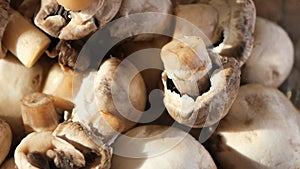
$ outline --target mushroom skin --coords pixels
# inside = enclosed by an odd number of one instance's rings
[[[8,11],[10,7],[10,0],[1,0],[0,3],[0,16],[1,14],[0,21],[0,26],[1,24],[0,31],[0,37],[1,41],[0,46],[0,58],[4,58],[6,56],[7,50],[2,44],[2,39],[4,35],[5,31],[9,21],[9,13]]]
[[[0,120],[0,141],[1,145],[0,150],[0,165],[2,164],[9,152],[12,144],[12,132],[10,127],[8,123],[1,119]]]
[[[99,28],[101,28],[111,20],[112,20],[118,11],[120,7],[122,0],[105,1],[103,0],[94,0],[88,8],[81,11],[74,11],[66,9],[62,6],[58,4],[57,0],[41,0],[41,7],[34,20],[34,23],[41,29],[50,35],[57,38],[65,40],[77,40],[85,37],[95,31]],[[96,19],[99,24],[99,26],[95,21]]]
[[[112,161],[112,169],[149,169],[153,168],[159,163],[159,168],[170,169],[217,169],[210,155],[203,146],[190,135],[174,127],[163,126],[153,125],[147,125],[134,128],[128,131],[125,135],[131,138],[127,138],[122,136],[118,139],[114,145],[116,151],[128,151],[125,153],[133,152],[134,154],[141,155],[140,157],[128,157],[114,154]]]
[[[14,161],[14,158],[10,158],[4,161],[4,162],[0,167],[0,169],[17,169],[16,165]]]
[[[84,167],[84,168],[88,169],[89,168],[96,169],[100,168],[101,169],[109,169],[111,164],[112,150],[112,148],[108,146],[104,141],[100,145],[98,140],[96,143],[92,138],[89,131],[79,123],[77,122],[67,121],[62,123],[53,131],[53,135],[54,135],[61,138],[65,140],[71,144],[83,154],[87,160],[87,162]]]
[[[14,136],[14,142],[18,142],[24,135],[24,129],[23,125],[21,112],[20,101],[24,96],[30,93],[37,92],[41,90],[42,83],[43,77],[43,69],[40,64],[36,64],[31,68],[27,68],[22,65],[15,57],[10,54],[4,59],[0,59],[0,75],[1,73],[0,90],[1,95],[0,100],[0,118],[6,120],[10,125],[12,129]]]
[[[178,90],[174,81],[167,71],[167,68],[162,74],[162,79],[164,90],[164,103],[167,110],[173,119],[182,124],[196,128],[206,127],[215,124],[225,116],[228,112],[237,95],[240,83],[240,69],[238,61],[230,57],[223,57],[210,51],[207,51],[209,57],[210,69],[208,65],[203,64],[208,67],[208,79],[204,79],[204,83],[200,83],[200,87],[207,84],[211,85],[196,95],[191,95],[178,91]],[[187,89],[192,83],[197,84],[197,81],[189,81],[193,77],[199,78],[197,71],[203,71],[202,66],[200,68],[196,67],[190,70],[185,72],[179,69],[177,70],[179,75],[184,75],[188,72],[191,76],[182,76],[182,86],[187,85]],[[195,57],[200,57],[197,59],[193,59],[189,62],[174,62],[174,64],[169,64],[175,67],[179,67],[179,68],[186,67],[190,62],[193,65],[199,64],[199,59],[203,59],[200,54],[207,52],[205,51],[200,51],[201,53],[197,52]],[[187,59],[191,58],[190,53],[182,52],[178,52],[177,57],[184,61],[183,58]],[[189,37],[190,41],[185,40],[186,44],[185,46],[191,48],[195,51],[199,50],[194,48],[193,44],[189,44],[194,37]],[[206,48],[200,48],[200,50],[207,50]],[[193,91],[199,89],[193,87]],[[173,53],[177,51],[175,47]],[[162,52],[162,58],[165,53]],[[203,81],[203,78],[199,79]],[[174,85],[172,87],[172,81]]]
[[[56,168],[82,168],[85,164],[85,160],[83,154],[80,152],[73,146],[64,140],[54,136],[49,132],[33,132],[26,136],[20,143],[17,147],[14,154],[15,162],[18,168],[19,169],[31,169],[46,168],[44,169],[50,168],[51,165],[55,165]],[[50,159],[54,164],[49,163]]]
[[[239,168],[248,169],[271,169],[294,168],[300,168],[300,163],[299,156],[300,142],[299,123],[300,125],[299,111],[295,108],[287,97],[277,89],[257,84],[248,84],[241,87],[237,98],[228,114],[220,123],[216,131],[207,143],[209,148],[213,153],[214,159],[225,169]]]
[[[257,83],[276,88],[280,86],[288,76],[292,69],[294,62],[294,49],[293,44],[287,33],[279,26],[273,22],[263,18],[257,17],[254,35],[254,47],[250,56],[242,68],[242,83]]]

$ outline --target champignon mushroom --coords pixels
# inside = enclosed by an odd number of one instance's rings
[[[293,44],[287,33],[279,26],[272,22],[268,20],[261,18],[257,17],[255,30],[254,35],[254,47],[250,56],[242,68],[242,83],[259,83],[268,86],[275,87],[279,87],[289,75],[292,69],[294,62],[294,51]]]
[[[58,114],[55,109],[54,100],[49,96],[45,94],[36,92],[25,96],[22,100],[21,107],[22,118],[23,120],[25,131],[27,134],[32,132],[53,131],[59,123],[60,118]]]
[[[300,168],[300,132],[300,124],[299,111],[295,109],[291,102],[277,89],[256,84],[249,84],[241,87],[237,98],[228,114],[220,123],[216,131],[209,141],[209,147],[214,152],[213,155],[217,162],[225,169],[239,168],[248,169],[271,169],[294,168]]]
[[[14,158],[10,158],[5,161],[4,162],[0,167],[0,169],[17,169],[16,165],[14,161]]]
[[[20,100],[26,95],[30,93],[40,91],[42,83],[43,77],[43,69],[40,64],[37,64],[31,68],[27,68],[22,65],[15,57],[10,54],[6,58],[0,60],[0,72],[1,76],[0,87],[0,91],[1,95],[0,100],[0,117],[7,121],[10,125],[13,131],[14,135],[14,142],[18,142],[24,134],[24,130],[21,113]]]
[[[0,140],[1,144],[0,149],[0,165],[2,164],[9,152],[12,144],[12,132],[10,127],[8,123],[1,119],[0,120]]]
[[[110,33],[112,37],[122,38],[126,35],[132,35],[130,36],[137,35],[132,40],[139,41],[145,41],[152,40],[154,36],[151,34],[147,34],[153,32],[162,34],[170,29],[171,23],[172,22],[171,17],[166,14],[172,14],[172,4],[170,0],[163,0],[165,1],[157,0],[123,0],[122,4],[116,17],[119,18],[125,17],[127,22],[119,24],[119,22],[110,28]],[[134,15],[131,19],[130,15]],[[156,14],[160,12],[160,15]],[[145,15],[141,14],[144,13]]]
[[[112,148],[108,146],[105,142],[99,142],[99,138],[96,143],[90,134],[90,133],[92,133],[85,128],[80,124],[81,123],[68,121],[60,124],[59,125],[54,131],[53,133],[54,135],[63,139],[70,143],[84,155],[87,160],[85,166],[83,167],[88,168],[92,168],[109,169],[111,164],[112,150]]]
[[[45,169],[56,168],[80,168],[85,166],[86,162],[82,153],[80,152],[73,146],[64,140],[54,136],[48,132],[42,132],[38,133],[34,132],[26,136],[20,143],[17,147],[14,154],[15,162],[19,169],[36,169],[41,168]]]
[[[213,43],[220,42],[217,46],[213,48],[213,51],[223,56],[236,58],[242,66],[249,56],[251,52],[253,45],[253,36],[256,13],[254,4],[252,0],[245,0],[241,1],[233,0],[224,1],[214,0],[199,0],[199,4],[193,4],[177,5],[176,12],[178,16],[183,18],[196,25],[201,30],[210,38]],[[188,24],[188,27],[181,22],[177,22],[178,30],[174,33],[181,34],[191,36],[196,36],[193,31],[189,31],[192,29]],[[223,40],[220,36],[220,31],[224,32],[223,33]]]
[[[75,3],[67,0],[60,0],[59,3],[55,0],[42,0],[41,7],[34,20],[34,22],[37,26],[50,35],[54,37],[65,40],[75,40],[80,39],[90,34],[98,29],[102,27],[114,17],[118,10],[121,4],[122,0],[104,1],[105,0],[83,1],[79,1]],[[84,9],[78,11],[79,8]]]
[[[165,70],[162,75],[162,79],[164,88],[164,103],[169,114],[178,122],[190,126],[199,128],[209,126],[221,120],[228,112],[237,95],[240,83],[240,72],[239,63],[234,58],[228,57],[222,57],[206,49],[205,45],[200,37],[186,37],[172,41],[163,48],[161,54],[162,60],[165,66]]]
[[[159,168],[170,169],[215,169],[216,167],[210,155],[200,143],[187,133],[173,127],[161,126],[147,125],[145,126],[140,126],[127,132],[125,136],[120,136],[114,145],[115,151],[112,161],[112,169],[146,169],[155,168],[159,163]]]
[[[46,50],[50,44],[50,39],[41,31],[33,25],[20,14],[12,9],[9,9],[8,12],[9,18],[2,18],[8,20],[5,29],[3,36],[2,42],[5,47],[12,53],[27,67],[32,67],[42,55]]]

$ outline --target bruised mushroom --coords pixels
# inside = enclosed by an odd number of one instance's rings
[[[27,68],[22,65],[15,57],[10,54],[4,59],[0,59],[0,72],[1,76],[0,87],[0,91],[1,95],[0,100],[0,117],[7,121],[10,125],[13,131],[14,135],[14,140],[15,142],[19,141],[21,137],[23,137],[24,133],[24,129],[22,120],[20,104],[20,100],[26,95],[30,93],[40,91],[42,83],[43,77],[43,69],[40,64],[37,64],[31,68]]]
[[[149,125],[147,126],[140,126],[129,131],[118,139],[114,145],[115,149],[115,153],[112,160],[112,169],[146,169],[155,168],[159,163],[159,168],[168,169],[217,169],[210,155],[203,146],[190,135],[174,127]]]
[[[214,152],[213,155],[218,163],[225,169],[239,168],[248,169],[276,169],[291,168],[295,169],[300,167],[300,136],[300,129],[300,121],[299,112],[285,96],[277,89],[256,84],[249,84],[241,87],[237,98],[228,114],[220,123],[216,131],[209,141],[208,147]]]
[[[0,140],[1,144],[0,149],[0,165],[2,164],[9,152],[12,144],[12,132],[10,127],[8,123],[1,119],[0,120]]]
[[[59,0],[59,4],[56,0],[41,0],[41,7],[34,20],[34,22],[37,26],[50,35],[54,37],[64,40],[75,40],[80,39],[90,34],[98,29],[102,27],[112,19],[118,11],[121,4],[122,0],[105,1],[103,0],[85,1],[71,2],[67,0]],[[84,9],[79,11],[78,9]]]
[[[212,50],[222,56],[231,57],[236,58],[239,62],[241,67],[243,65],[250,55],[253,45],[253,36],[255,20],[256,16],[256,12],[254,4],[252,0],[245,0],[241,1],[233,0],[224,1],[214,0],[199,0],[199,4],[193,4],[177,5],[176,11],[176,15],[183,18],[187,20],[198,27],[202,32],[204,32],[213,43],[219,42],[218,46],[214,47]],[[176,28],[180,30],[175,31],[175,38],[177,34],[181,34],[187,36],[199,36],[194,34],[193,29],[187,27],[181,22],[177,22]],[[221,39],[220,33],[222,30],[224,39]]]
[[[54,136],[48,132],[42,132],[38,133],[34,132],[25,137],[20,143],[17,147],[14,154],[15,162],[19,169],[36,169],[41,168],[45,169],[56,168],[80,168],[85,166],[86,162],[82,153],[80,152],[73,146],[64,140]]]
[[[81,152],[82,152],[86,160],[87,160],[85,165],[84,168],[92,168],[109,169],[110,167],[111,160],[112,154],[112,148],[108,146],[105,142],[99,142],[99,138],[97,142],[95,142],[90,134],[90,133],[92,133],[85,128],[80,124],[81,123],[68,121],[68,122],[61,123],[54,131],[53,133],[54,135],[63,139],[70,143],[77,149]]]
[[[258,17],[256,21],[256,25],[254,35],[254,47],[250,56],[250,57],[242,68],[242,82],[247,83],[259,83],[268,86],[275,87],[279,87],[289,75],[292,69],[294,62],[294,51],[293,44],[287,33],[279,26],[272,22],[268,20]]]
[[[177,122],[197,128],[209,126],[221,120],[228,112],[237,95],[240,83],[240,71],[238,62],[234,58],[228,57],[222,57],[210,51],[206,51],[206,47],[201,38],[197,37],[187,37],[187,36],[180,39],[171,41],[171,42],[162,48],[161,57],[165,67],[165,70],[162,75],[162,79],[165,93],[164,103],[168,112]]]

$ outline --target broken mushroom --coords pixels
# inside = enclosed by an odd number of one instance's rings
[[[57,38],[64,40],[76,40],[85,37],[98,29],[102,27],[112,19],[116,14],[121,4],[122,0],[105,1],[103,0],[83,1],[79,1],[75,3],[67,0],[59,0],[57,3],[57,0],[41,0],[41,7],[34,20],[34,23],[41,29],[50,35]],[[78,11],[79,8],[84,9]],[[79,5],[83,3],[85,5]]]
[[[0,117],[7,121],[10,125],[14,134],[14,142],[18,142],[24,135],[24,130],[21,113],[20,101],[24,96],[33,92],[37,92],[41,90],[42,83],[43,77],[43,69],[40,64],[36,64],[31,68],[27,68],[22,65],[15,57],[10,54],[4,59],[0,59],[0,72],[1,76],[0,87],[0,91],[1,95],[0,100]]]
[[[255,20],[256,16],[256,12],[254,4],[252,0],[245,0],[241,1],[233,0],[224,1],[214,0],[206,1],[208,0],[199,0],[198,3],[200,4],[187,4],[177,5],[176,12],[177,15],[190,22],[196,26],[217,46],[213,48],[214,52],[222,56],[233,57],[238,60],[241,66],[243,65],[250,55],[253,45],[253,36]],[[194,34],[193,28],[181,22],[177,22],[176,26],[175,37],[177,33],[178,34],[189,36],[200,36]],[[219,35],[223,33],[223,36]]]
[[[25,131],[27,134],[32,132],[53,131],[59,123],[60,118],[55,108],[54,101],[51,97],[45,94],[41,93],[33,93],[28,95],[27,95],[22,99],[21,108],[22,117],[24,125]]]
[[[12,144],[12,132],[10,127],[8,123],[1,119],[0,120],[0,140],[1,144],[0,149],[0,165],[2,164],[9,152]]]
[[[82,153],[80,152],[73,146],[64,140],[60,138],[54,136],[48,132],[42,132],[38,133],[34,132],[26,136],[20,143],[17,147],[14,153],[15,163],[19,169],[36,169],[41,168],[45,169],[56,168],[79,168],[84,167],[86,162]]]
[[[294,62],[294,49],[293,44],[287,33],[279,26],[269,20],[257,17],[254,35],[254,47],[250,56],[242,68],[242,83],[257,83],[273,87],[279,87],[289,75],[292,69]]]
[[[161,53],[161,57],[165,67],[165,70],[162,75],[162,80],[164,88],[164,103],[169,114],[178,122],[195,128],[206,127],[212,125],[222,119],[228,112],[237,95],[240,82],[240,72],[239,63],[234,58],[228,57],[222,57],[206,49],[204,43],[200,37],[190,37],[186,36],[179,39],[175,40],[164,46]]]
[[[127,132],[125,136],[119,137],[114,145],[115,151],[112,161],[112,169],[148,169],[153,168],[159,164],[159,168],[170,169],[217,169],[210,155],[203,146],[190,135],[174,127],[148,125],[146,126],[140,126]]]
[[[214,159],[225,169],[239,168],[248,169],[272,169],[295,168],[300,168],[300,138],[299,127],[300,123],[299,112],[286,97],[277,89],[256,84],[249,84],[241,87],[237,98],[228,114],[220,123],[216,131],[209,141],[208,146],[213,153]]]
[[[62,123],[55,129],[53,133],[54,135],[63,139],[70,143],[77,149],[81,152],[82,152],[86,160],[85,168],[90,168],[109,169],[111,164],[112,150],[112,149],[109,145],[104,142],[100,142],[100,138],[95,142],[90,134],[91,132],[84,128],[80,123],[76,122],[67,121],[67,122]],[[105,137],[105,133],[100,133],[104,135]]]

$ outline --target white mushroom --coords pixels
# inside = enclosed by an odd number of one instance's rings
[[[209,142],[209,146],[213,153],[214,157],[221,167],[225,169],[239,168],[244,169],[276,169],[291,168],[295,169],[300,167],[300,122],[299,111],[295,109],[291,102],[277,89],[256,84],[248,84],[240,88],[239,94],[230,111],[226,117],[221,121],[215,133]]]
[[[0,151],[0,165],[2,164],[9,152],[12,144],[12,132],[10,127],[8,123],[1,119],[0,120],[0,144],[1,142]]]
[[[90,134],[91,132],[77,122],[73,122],[69,121],[67,122],[61,123],[55,130],[53,133],[56,136],[61,138],[65,140],[71,144],[77,149],[81,152],[82,152],[85,157],[86,161],[85,168],[90,168],[109,169],[111,164],[112,150],[112,148],[104,142],[99,142],[100,138],[95,142]],[[105,137],[105,133],[101,133],[104,137]]]
[[[256,21],[256,25],[254,35],[254,47],[250,56],[242,68],[242,83],[259,83],[268,86],[275,87],[279,87],[289,75],[292,69],[294,62],[294,49],[293,44],[287,33],[279,26],[272,22],[268,20],[258,17]]]
[[[165,96],[164,103],[168,112],[177,122],[190,126],[199,128],[209,126],[216,123],[224,117],[228,113],[229,109],[237,95],[240,83],[240,72],[239,63],[234,58],[228,57],[222,57],[206,49],[205,45],[200,37],[189,37],[185,36],[177,41],[172,41],[164,47],[161,53],[162,60],[165,66],[165,70],[162,75]]]
[[[149,126],[140,126],[129,131],[118,139],[114,145],[115,151],[112,161],[112,169],[147,169],[159,167],[159,168],[168,169],[217,169],[210,155],[200,143],[187,133],[173,127],[147,125]]]
[[[31,68],[27,68],[22,65],[16,58],[10,55],[3,59],[0,60],[0,72],[1,76],[0,87],[0,91],[1,95],[0,100],[0,117],[7,121],[10,125],[14,134],[14,141],[17,142],[23,137],[24,133],[24,129],[21,114],[20,100],[26,95],[30,93],[40,91],[43,77],[43,69],[40,64],[37,64]]]
[[[33,132],[25,137],[20,143],[17,147],[14,154],[15,162],[18,168],[19,169],[36,169],[41,168],[45,169],[56,168],[79,168],[84,167],[86,162],[82,153],[80,152],[73,146],[64,140],[54,136],[48,132],[43,132],[39,133]]]

